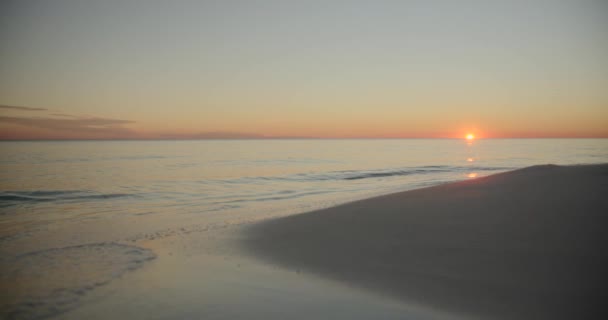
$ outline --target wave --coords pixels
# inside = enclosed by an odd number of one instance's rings
[[[75,201],[100,200],[129,197],[135,196],[135,194],[115,193],[100,193],[92,191],[82,190],[37,190],[35,191],[6,191],[0,192],[0,206],[14,205],[22,203],[53,202],[51,201]]]
[[[239,178],[219,180],[203,180],[198,182],[205,184],[255,184],[269,182],[298,182],[325,181],[356,180],[375,178],[386,178],[411,175],[417,175],[439,173],[448,173],[452,172],[456,173],[469,172],[484,172],[501,171],[515,169],[514,167],[499,167],[477,166],[457,166],[437,165],[435,166],[407,167],[403,168],[374,169],[368,170],[350,170],[321,172],[299,173],[290,175],[274,176],[241,177]]]
[[[419,174],[454,172],[486,171],[496,171],[514,169],[510,167],[493,167],[471,166],[464,167],[446,166],[426,166],[422,167],[401,169],[375,170],[372,170],[360,172],[344,172],[343,180],[357,180],[371,178],[392,177]]]
[[[274,176],[243,177],[231,179],[217,180],[202,180],[197,183],[220,185],[224,184],[231,185],[254,185],[271,184],[275,183],[280,186],[282,182],[293,183],[302,182],[306,183],[340,181],[344,183],[340,186],[323,186],[316,190],[312,190],[308,188],[302,189],[291,184],[292,190],[273,190],[269,192],[259,192],[236,194],[232,192],[228,194],[224,194],[217,196],[204,196],[205,200],[213,204],[228,204],[287,200],[321,194],[362,191],[367,188],[359,185],[345,185],[348,181],[379,178],[396,178],[400,176],[432,174],[445,174],[437,177],[430,177],[412,184],[419,188],[455,180],[448,175],[454,173],[460,174],[474,172],[486,172],[490,173],[512,169],[513,167],[465,166],[424,166],[416,167],[370,170],[350,170],[307,173],[300,173],[288,175]],[[267,187],[261,186],[262,190]]]
[[[315,172],[303,172],[285,175],[241,177],[226,179],[209,179],[192,181],[197,184],[205,184],[214,192],[226,188],[237,191],[239,187],[245,187],[249,190],[257,190],[256,186],[261,186],[264,191],[267,185],[281,186],[286,182],[292,190],[273,191],[267,194],[256,192],[249,193],[238,196],[232,191],[217,197],[206,195],[199,188],[193,193],[172,192],[166,191],[159,193],[103,193],[87,190],[45,190],[23,191],[0,191],[0,208],[48,202],[72,203],[76,202],[99,201],[137,197],[152,199],[167,198],[174,199],[187,197],[189,201],[196,199],[218,203],[252,202],[284,200],[331,192],[349,191],[354,187],[355,181],[370,179],[397,179],[402,176],[425,175],[440,175],[449,179],[450,173],[491,172],[503,171],[514,168],[509,167],[487,166],[458,166],[438,165],[428,166],[357,170],[350,170]],[[330,191],[327,186],[323,186],[321,190],[310,190],[304,186],[296,186],[292,184],[314,184],[319,182],[336,182],[344,184],[336,190]]]

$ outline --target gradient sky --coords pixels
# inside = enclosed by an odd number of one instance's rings
[[[608,0],[538,1],[285,1],[165,1],[4,0],[0,4],[0,139],[117,138],[378,137],[460,137],[470,131],[481,137],[608,137]]]

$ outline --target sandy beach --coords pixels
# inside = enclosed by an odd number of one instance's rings
[[[242,243],[253,256],[280,266],[315,274],[350,285],[460,316],[484,319],[593,319],[600,318],[608,254],[606,247],[608,236],[605,231],[608,220],[608,164],[572,166],[542,165],[460,182],[388,195],[354,202],[327,209],[269,220],[247,227]]]

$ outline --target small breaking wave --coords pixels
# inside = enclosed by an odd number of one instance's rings
[[[423,167],[401,169],[373,170],[361,172],[355,171],[344,171],[342,179],[345,180],[356,180],[372,178],[392,177],[421,174],[455,172],[474,171],[495,171],[513,169],[509,167],[491,167],[471,166],[465,167],[443,166],[427,166]]]
[[[268,182],[297,182],[355,180],[378,178],[386,178],[411,175],[433,174],[440,173],[480,171],[484,172],[500,171],[514,169],[513,167],[496,167],[474,166],[446,166],[438,165],[436,166],[428,166],[380,169],[360,170],[351,170],[320,172],[299,173],[290,175],[274,176],[240,177],[240,178],[220,180],[208,180],[200,181],[200,183],[211,184],[254,184]]]
[[[7,206],[28,203],[59,201],[76,201],[101,200],[136,196],[135,194],[117,193],[100,193],[92,191],[74,190],[38,190],[36,191],[4,191],[0,192],[0,206]]]

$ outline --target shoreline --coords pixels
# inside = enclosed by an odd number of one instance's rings
[[[600,298],[608,256],[604,247],[608,239],[603,230],[608,221],[608,199],[608,164],[561,166],[552,165],[534,166],[475,179],[439,185],[369,198],[301,214],[268,220],[246,227],[242,244],[249,254],[280,266],[301,270],[382,294],[394,296],[405,302],[417,303],[444,312],[484,319],[565,319],[597,316],[602,302]]]

